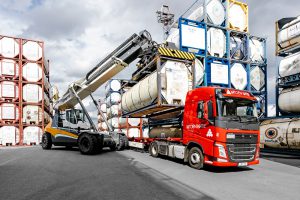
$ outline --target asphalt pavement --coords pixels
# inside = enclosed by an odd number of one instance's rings
[[[143,172],[138,168],[132,166],[132,160],[115,152],[106,151],[101,154],[92,156],[85,156],[80,154],[78,150],[69,150],[58,148],[46,151],[41,149],[41,147],[34,147],[30,148],[15,148],[0,149],[0,199],[7,200],[12,200],[16,199],[25,200],[46,199],[52,200],[61,199],[84,199],[86,200],[91,199],[112,200],[116,199],[129,200],[151,200],[155,199],[160,200],[170,200],[185,199],[185,196],[167,185],[161,183],[148,174]]]
[[[43,150],[39,147],[32,147],[28,148],[0,148],[0,199],[25,199],[49,199],[53,200],[60,199],[110,199],[135,200],[160,199],[164,200],[191,199],[225,199],[236,200],[291,199],[299,198],[300,168],[262,159],[260,165],[242,168],[215,168],[207,167],[203,170],[195,170],[180,161],[166,158],[153,158],[147,153],[136,152],[131,150],[116,152],[105,151],[101,154],[92,156],[81,155],[77,149],[69,150],[62,148],[57,148],[47,151]]]

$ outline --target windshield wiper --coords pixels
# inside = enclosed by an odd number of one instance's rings
[[[250,116],[240,116],[240,118],[243,118],[247,120],[244,122],[257,122],[258,121],[256,117]]]
[[[232,121],[241,121],[241,118],[238,116],[224,116],[230,119]]]

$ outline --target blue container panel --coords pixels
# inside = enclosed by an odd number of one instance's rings
[[[208,86],[218,85],[224,87],[231,87],[230,80],[230,70],[229,63],[227,60],[221,59],[215,59],[207,58],[206,61],[205,67],[206,71],[205,78],[205,85]]]
[[[198,56],[205,56],[206,54],[207,45],[206,42],[207,35],[206,26],[204,23],[190,20],[184,18],[180,18],[179,20],[180,46],[180,50],[182,51],[194,53]],[[190,36],[185,39],[183,39],[184,33],[183,31],[189,29],[190,34],[193,35],[195,34],[196,35],[200,38],[198,39],[202,38],[203,43],[202,44],[200,40],[199,43],[197,46],[193,46],[184,44],[182,43],[189,43],[188,40],[192,39],[191,38]],[[193,42],[190,43],[196,43],[194,42],[197,41],[196,37],[195,37]]]

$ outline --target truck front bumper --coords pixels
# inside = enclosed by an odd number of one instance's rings
[[[212,161],[205,161],[205,164],[212,165],[212,166],[225,167],[238,167],[249,166],[259,164],[259,160],[253,160],[255,161],[247,162],[242,162],[238,163],[232,162],[228,162]]]

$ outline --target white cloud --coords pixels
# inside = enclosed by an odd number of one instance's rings
[[[160,42],[162,38],[162,28],[157,22],[156,16],[155,12],[164,4],[170,5],[171,12],[175,13],[177,17],[185,11],[195,0],[159,0],[155,1],[149,0],[111,0],[109,1],[103,0],[6,0],[1,0],[0,9],[0,34],[16,36],[41,40],[45,42],[46,57],[50,60],[50,76],[52,84],[56,85],[63,94],[69,83],[82,77],[100,61],[101,59],[132,34],[145,29],[149,30],[155,40]],[[270,91],[274,91],[275,77],[277,69],[274,53],[274,34],[274,23],[278,18],[298,15],[299,9],[297,0],[291,0],[287,3],[281,0],[264,0],[256,1],[244,0],[249,4],[250,26],[250,32],[258,36],[264,36],[268,37],[268,54],[270,81],[269,86]],[[120,74],[118,77],[128,78],[135,67],[131,67]],[[103,89],[100,89],[96,94],[97,97],[101,96]],[[274,100],[274,92],[270,92],[273,97]]]

